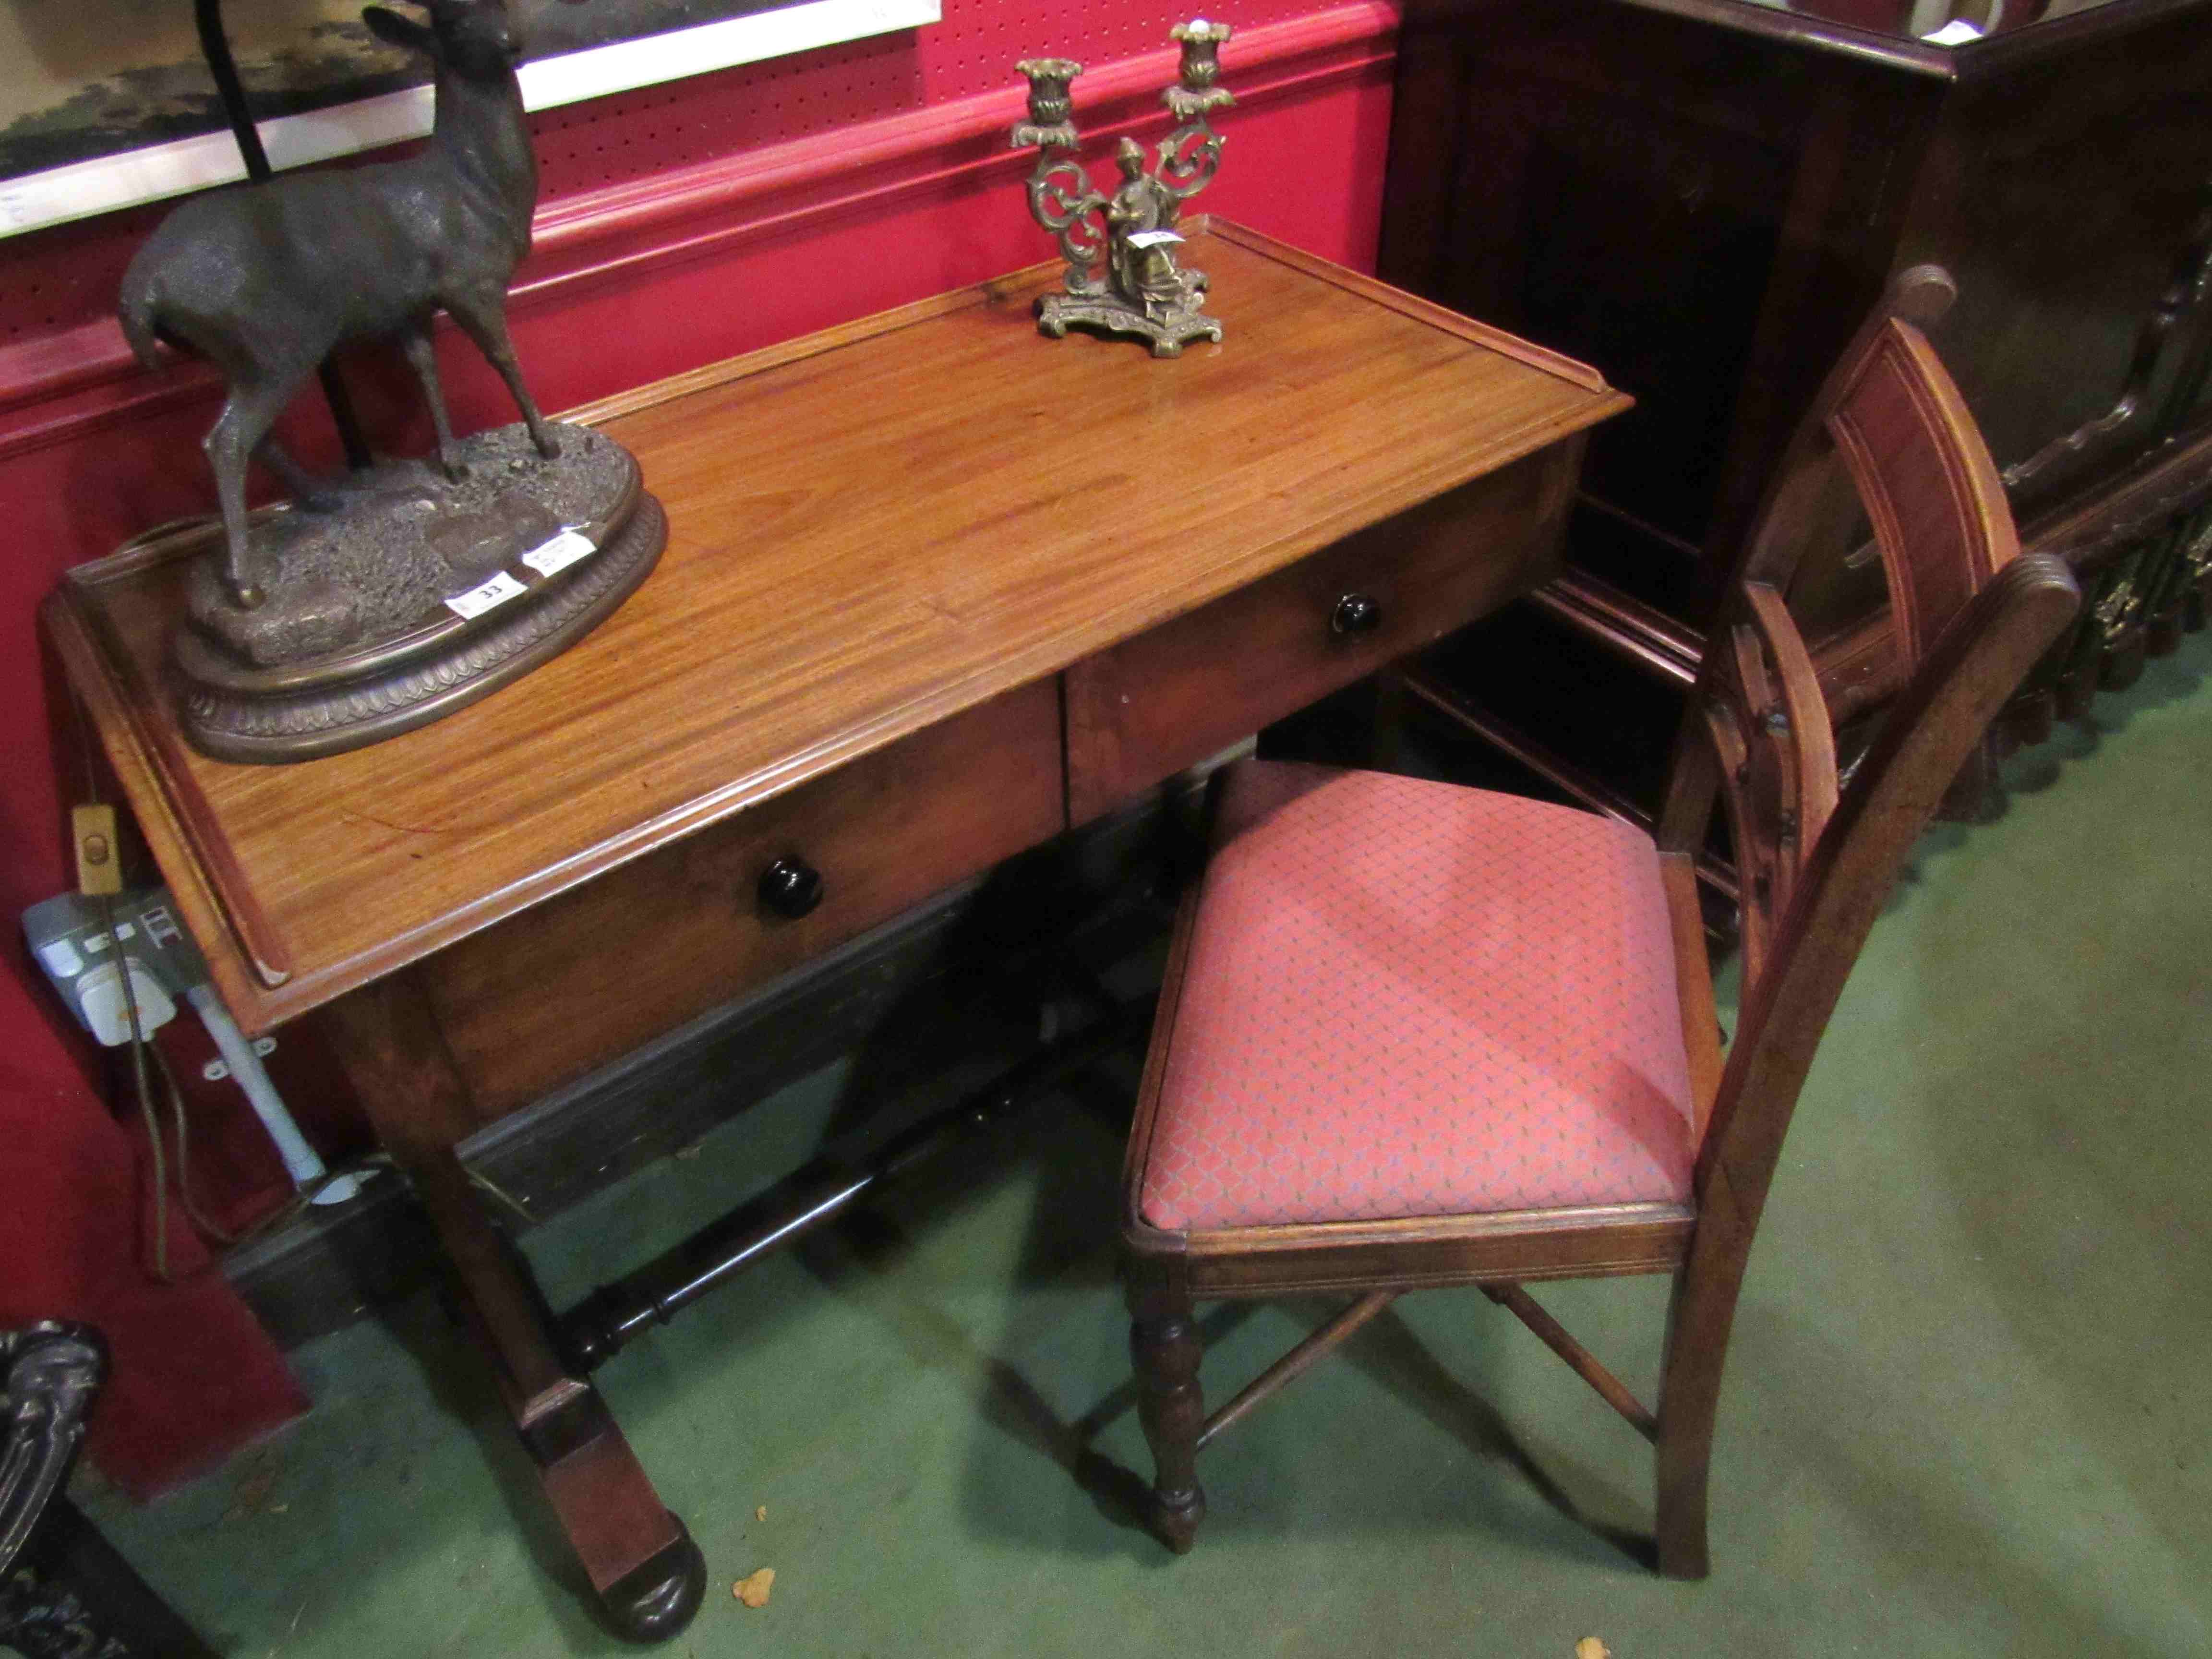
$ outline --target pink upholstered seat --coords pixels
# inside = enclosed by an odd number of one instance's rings
[[[1686,1198],[1691,1183],[1692,1109],[1666,902],[1653,842],[1637,830],[1585,812],[1510,796],[1374,773],[1248,761],[1227,780],[1217,842],[1203,888],[1140,1190],[1142,1219],[1170,1231],[1454,1214]]]

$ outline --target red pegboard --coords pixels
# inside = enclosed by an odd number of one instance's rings
[[[159,220],[161,208],[137,210],[0,240],[0,347],[18,343],[67,330],[113,311],[124,270],[132,251]]]
[[[1086,0],[1052,7],[1026,0],[945,0],[943,20],[935,25],[664,84],[547,112],[536,118],[543,192],[546,198],[634,180],[644,174],[1021,84],[1013,64],[1022,58],[1056,54],[1097,64],[1168,47],[1170,27],[1195,14],[1189,8]],[[1230,22],[1250,26],[1304,15],[1314,9],[1310,0],[1251,0]],[[1223,54],[1225,78],[1234,86],[1234,40]]]
[[[945,0],[940,23],[657,85],[545,112],[532,118],[541,170],[540,202],[638,179],[662,169],[681,167],[1021,84],[1013,64],[1023,57],[1057,55],[1097,65],[1168,47],[1170,27],[1201,13],[1194,7],[1096,0]],[[167,205],[158,204],[0,240],[0,346],[52,335],[111,314],[125,265]],[[1244,0],[1217,18],[1246,28],[1311,13],[1315,0]],[[1236,87],[1235,40],[1222,52],[1224,83]],[[1077,82],[1077,119],[1082,121],[1082,82]]]

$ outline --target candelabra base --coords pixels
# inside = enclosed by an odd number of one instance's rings
[[[1194,290],[1188,303],[1169,308],[1136,307],[1110,291],[1091,296],[1058,293],[1041,296],[1036,307],[1040,331],[1055,339],[1064,337],[1071,325],[1087,324],[1113,333],[1133,335],[1149,339],[1154,357],[1177,357],[1188,340],[1204,337],[1219,343],[1224,335],[1221,321],[1198,310],[1199,293]]]

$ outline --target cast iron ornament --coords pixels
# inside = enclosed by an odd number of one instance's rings
[[[503,0],[421,0],[428,26],[377,5],[362,14],[374,34],[428,57],[434,66],[434,130],[422,153],[400,161],[345,170],[295,173],[195,198],[173,212],[139,249],[124,279],[119,319],[141,362],[158,367],[157,340],[213,362],[228,381],[226,404],[204,442],[221,504],[220,530],[187,587],[189,617],[173,641],[185,735],[205,753],[239,762],[297,761],[380,741],[455,710],[551,658],[617,607],[650,571],[665,540],[665,523],[627,452],[602,435],[545,422],[523,382],[504,317],[507,283],[529,246],[538,176],[514,68],[520,56]],[[435,460],[386,460],[336,480],[309,479],[270,434],[276,417],[336,345],[365,337],[397,339],[424,392],[437,438]],[[497,370],[523,416],[520,422],[457,441],[438,384],[429,325],[444,309]],[[244,503],[247,460],[260,459],[285,485],[293,504],[249,514]]]
[[[59,1500],[85,1432],[85,1418],[107,1370],[106,1346],[99,1333],[89,1326],[48,1320],[20,1330],[0,1330],[0,1650],[38,1659],[129,1659],[134,1650],[110,1630],[70,1584],[40,1569],[33,1539],[50,1504]]]
[[[1231,27],[1199,19],[1173,27],[1170,36],[1182,46],[1179,81],[1161,95],[1179,124],[1159,144],[1154,169],[1146,172],[1142,147],[1125,136],[1115,149],[1121,182],[1110,197],[1094,189],[1075,155],[1079,142],[1072,117],[1071,83],[1083,66],[1065,58],[1023,60],[1016,67],[1030,81],[1029,120],[1012,128],[1012,145],[1040,150],[1027,185],[1030,212],[1040,226],[1054,234],[1068,266],[1064,292],[1042,296],[1036,304],[1040,331],[1058,338],[1076,323],[1149,338],[1154,356],[1176,356],[1188,338],[1223,339],[1221,321],[1201,312],[1208,284],[1204,272],[1177,268],[1173,251],[1183,240],[1176,231],[1182,204],[1208,184],[1218,171],[1224,139],[1209,124],[1210,112],[1235,104],[1229,89],[1218,86],[1219,46],[1231,37]]]

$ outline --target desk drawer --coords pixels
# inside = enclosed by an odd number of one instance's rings
[[[1078,664],[1066,677],[1070,822],[1084,823],[1153,783],[1523,593],[1554,575],[1582,446],[1578,435],[1335,544],[1287,568]]]
[[[1057,834],[1063,826],[1057,684],[1049,679],[997,698],[619,868],[447,948],[422,967],[446,1037],[486,1121],[863,932],[940,890]],[[819,901],[796,919],[772,914],[758,893],[763,873],[780,859],[801,862],[820,874]]]

